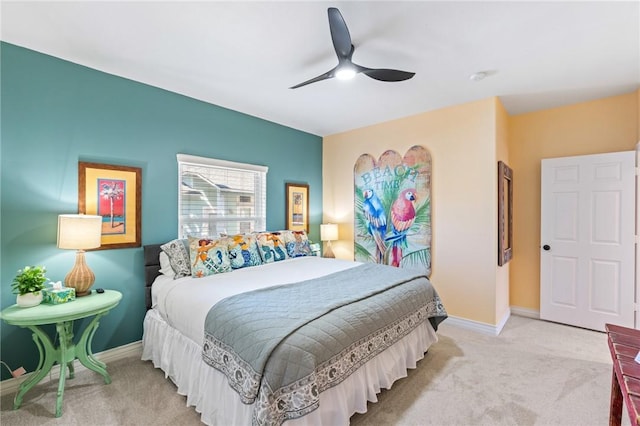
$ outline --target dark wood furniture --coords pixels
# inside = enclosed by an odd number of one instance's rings
[[[622,407],[624,402],[632,425],[640,425],[640,364],[633,360],[640,351],[640,330],[637,330],[610,324],[606,324],[605,329],[608,335],[608,343],[613,363],[609,426],[620,426],[622,419]]]

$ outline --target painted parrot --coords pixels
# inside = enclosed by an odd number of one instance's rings
[[[383,257],[386,250],[386,245],[384,240],[387,230],[387,226],[386,213],[381,202],[372,189],[365,189],[363,192],[363,214],[368,224],[368,231],[374,239],[376,244],[376,259],[377,263],[383,263]]]
[[[407,247],[406,234],[414,222],[416,214],[415,209],[413,204],[416,200],[415,189],[407,189],[402,191],[392,205],[391,210],[391,218],[393,229],[393,235],[386,240],[392,243],[391,258],[391,265],[399,268],[402,258],[402,249]]]

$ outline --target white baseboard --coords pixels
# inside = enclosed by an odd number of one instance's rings
[[[539,310],[535,310],[526,308],[511,306],[510,308],[513,315],[535,319],[540,319],[540,314]]]
[[[109,363],[131,356],[137,356],[141,357],[142,353],[142,342],[141,340],[94,354],[94,357],[108,365]],[[35,373],[31,372],[17,378],[11,378],[0,382],[0,396],[4,396],[8,394],[17,392],[19,385]],[[60,367],[57,363],[52,368],[49,374],[42,379],[41,383],[59,379]],[[78,362],[76,362],[74,364],[76,374],[88,369]]]
[[[511,309],[507,309],[502,319],[496,326],[496,337],[500,333],[506,324],[511,315]]]
[[[484,334],[495,336],[499,335],[511,315],[513,315],[535,319],[540,319],[540,315],[539,310],[535,310],[531,309],[514,306],[512,305],[498,325],[492,325],[467,319],[449,316],[446,322],[458,327],[478,332]]]
[[[505,314],[503,318],[497,325],[493,325],[472,320],[451,316],[447,317],[446,323],[457,327],[466,329],[477,332],[483,334],[494,336],[499,335],[510,316],[510,311],[508,310]]]

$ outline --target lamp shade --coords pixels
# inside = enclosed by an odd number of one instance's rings
[[[101,243],[102,223],[102,217],[97,215],[69,214],[58,215],[58,224],[57,247],[63,249],[69,249],[82,250],[100,247]]]
[[[320,228],[321,238],[322,241],[334,241],[338,239],[338,224],[327,223],[329,224],[321,224],[321,230]]]

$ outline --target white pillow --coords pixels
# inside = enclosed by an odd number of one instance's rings
[[[159,257],[160,269],[160,273],[172,278],[176,275],[170,263],[170,261],[168,255],[163,251],[161,251]]]
[[[173,268],[174,274],[173,279],[175,279],[191,275],[191,265],[189,252],[188,239],[176,239],[160,246],[161,250],[166,253],[169,259],[172,270]]]

